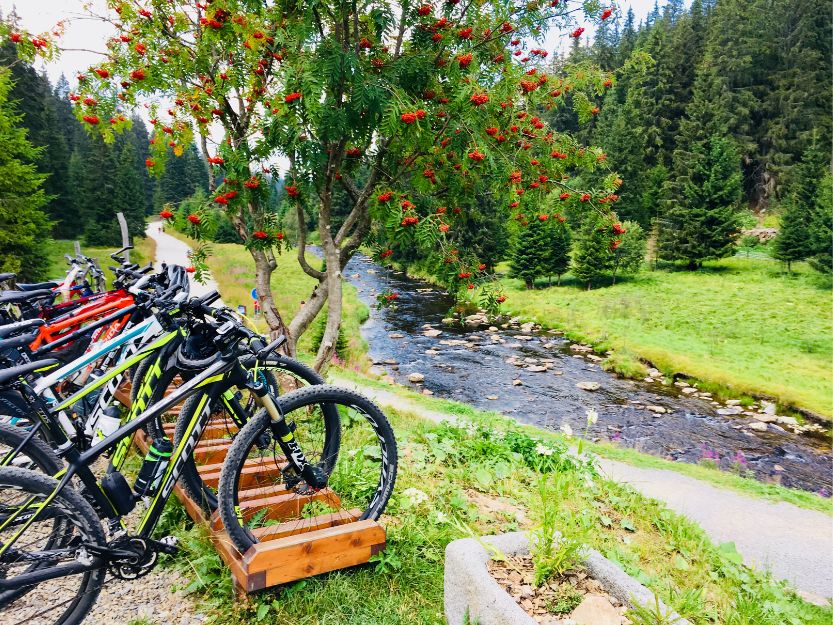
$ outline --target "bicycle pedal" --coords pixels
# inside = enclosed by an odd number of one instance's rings
[[[174,536],[165,536],[158,541],[152,540],[151,542],[155,549],[160,552],[169,555],[175,555],[178,551],[178,544],[179,540]]]

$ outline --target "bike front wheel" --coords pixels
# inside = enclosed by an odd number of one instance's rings
[[[294,391],[275,400],[307,462],[325,478],[326,485],[314,488],[301,477],[294,462],[289,460],[285,444],[275,436],[272,422],[265,410],[260,410],[237,435],[229,450],[220,475],[218,493],[220,515],[231,540],[243,554],[254,544],[282,536],[363,519],[378,519],[387,504],[395,483],[397,467],[397,449],[393,431],[383,412],[370,400],[355,392],[329,385],[320,385]],[[336,409],[340,422],[340,447],[328,448],[324,411]]]
[[[83,570],[78,565],[83,561],[94,561],[85,551],[91,546],[104,546],[105,539],[100,524],[91,506],[78,492],[68,487],[52,497],[58,483],[55,479],[30,470],[14,467],[0,467],[0,582],[13,583],[33,574],[65,571],[64,575],[12,589],[4,589],[0,583],[0,622],[5,624],[46,625],[76,625],[82,622],[94,605],[105,579],[106,568],[101,567]],[[27,516],[38,510],[38,518],[26,527]]]

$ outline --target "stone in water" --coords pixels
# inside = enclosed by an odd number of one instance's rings
[[[408,378],[409,382],[414,383],[420,383],[424,381],[425,377],[423,374],[414,372],[408,375]]]
[[[600,389],[600,384],[596,382],[588,381],[577,382],[576,387],[582,390],[590,391],[594,391]]]

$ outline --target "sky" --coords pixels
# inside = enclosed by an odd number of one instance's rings
[[[105,0],[19,0],[17,3],[11,0],[0,0],[0,10],[5,16],[14,8],[20,17],[22,26],[34,32],[50,31],[58,21],[66,20],[66,30],[60,46],[65,49],[59,59],[43,66],[53,83],[62,72],[73,82],[72,77],[99,61],[103,56],[95,53],[104,51],[104,43],[112,28],[102,22],[86,17],[84,7],[89,6],[93,12],[104,14]],[[618,5],[624,15],[627,11],[629,6],[633,8],[637,23],[646,17],[654,5],[654,0],[631,0]],[[546,48],[552,50],[558,43],[554,40],[548,40]],[[592,33],[592,28],[587,29],[588,34]]]

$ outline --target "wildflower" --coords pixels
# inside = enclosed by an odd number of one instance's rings
[[[99,124],[100,120],[98,116],[94,115],[86,115],[82,117],[83,121],[91,125],[95,125]]]
[[[266,232],[262,231],[256,231],[251,235],[256,239],[263,240],[268,238],[268,234]]]
[[[145,45],[141,43],[137,43],[134,47],[135,51],[140,55],[144,55],[146,52],[146,47]]]
[[[401,222],[401,225],[404,227],[415,225],[419,222],[419,218],[415,216],[405,216]]]
[[[193,223],[192,224],[196,225],[200,224],[201,220],[201,219],[198,215],[194,214],[189,214],[187,218],[189,222]]]
[[[131,72],[130,77],[133,80],[143,80],[146,78],[146,74],[143,69],[139,68]]]
[[[591,199],[591,195],[587,193],[585,193],[581,195],[580,200],[582,202],[586,202],[590,200]]]
[[[223,158],[219,156],[214,156],[216,157],[208,157],[207,160],[210,164],[220,165],[224,164],[224,160]]]
[[[472,34],[473,30],[470,26],[466,28],[463,28],[459,30],[457,34],[459,38],[463,40],[467,40],[471,39]]]
[[[403,113],[400,118],[403,123],[408,124],[413,124],[416,120],[416,115],[413,113]]]
[[[554,452],[554,449],[548,446],[541,443],[537,443],[535,450],[538,455],[547,456],[552,456]]]
[[[590,409],[586,411],[587,422],[589,426],[595,425],[598,420],[598,412],[594,409]]]
[[[417,10],[418,15],[422,16],[426,16],[430,14],[432,12],[432,8],[431,6],[427,4],[422,4]]]
[[[483,161],[485,158],[485,154],[482,153],[476,150],[471,151],[473,152],[468,153],[468,157],[472,160],[479,162]]]
[[[385,299],[388,301],[393,301],[399,298],[399,294],[394,292],[387,295]]]
[[[162,210],[158,215],[164,219],[169,219],[173,217],[174,216],[172,212],[167,210]]]
[[[290,197],[298,197],[299,193],[298,187],[294,186],[286,186],[285,189],[287,193]]]
[[[501,295],[497,297],[496,300],[498,303],[502,303],[506,301],[507,297],[505,295]]]
[[[380,258],[387,258],[393,255],[393,250],[391,249],[386,249],[386,250],[380,253]]]
[[[155,166],[155,162],[153,159],[149,158],[148,157],[145,161],[146,167],[151,168]]]
[[[522,179],[522,175],[520,171],[514,171],[510,174],[509,178],[509,182],[514,184],[518,184],[520,183]]]
[[[473,94],[470,99],[470,100],[475,106],[479,106],[489,101],[489,96],[484,93],[479,94]]]
[[[256,176],[252,176],[251,178],[243,183],[247,188],[252,189],[258,188],[260,185],[260,180]]]
[[[561,432],[568,438],[569,438],[573,436],[573,432],[572,428],[569,423],[563,423],[560,428]]]
[[[496,127],[487,127],[485,130],[486,134],[493,136],[497,134],[498,132],[498,128]]]
[[[94,70],[96,74],[100,77],[104,79],[108,78],[110,74],[108,70],[103,68],[98,68]]]
[[[380,202],[387,202],[391,200],[393,196],[392,192],[388,191],[377,196],[377,200]]]
[[[293,92],[289,94],[284,97],[285,103],[290,103],[301,98],[302,98],[302,94],[299,92]]]
[[[467,68],[471,63],[473,59],[473,54],[465,54],[458,56],[458,61],[461,68]]]
[[[22,35],[19,33],[11,33],[10,36],[10,40],[14,43],[19,43],[22,39]]]

